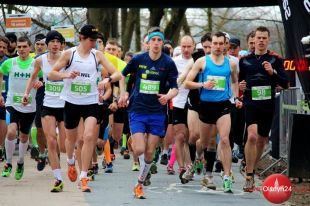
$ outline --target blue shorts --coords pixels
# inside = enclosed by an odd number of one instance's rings
[[[139,133],[147,133],[158,136],[162,138],[165,136],[165,125],[166,115],[164,114],[145,114],[129,113],[129,124],[130,130],[132,134]]]

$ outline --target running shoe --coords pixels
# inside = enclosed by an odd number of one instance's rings
[[[238,158],[242,160],[244,157],[244,147],[243,146],[239,146],[238,151],[238,153],[236,155]]]
[[[75,182],[77,179],[77,171],[75,165],[69,165],[68,163],[68,168],[67,175],[68,177],[71,182]]]
[[[196,159],[198,160],[195,160],[194,165],[194,169],[193,167],[194,171],[195,172],[199,175],[202,173],[203,169],[203,163],[200,159]]]
[[[38,147],[32,146],[30,152],[31,158],[37,160],[39,157],[39,151]]]
[[[99,168],[98,163],[96,163],[92,165],[92,168],[95,175],[98,174]]]
[[[63,191],[64,183],[60,180],[56,180],[52,189],[51,188],[51,192],[55,193],[62,192]]]
[[[217,160],[215,163],[215,168],[214,172],[219,173],[222,171],[223,171],[223,167],[221,161]]]
[[[174,172],[173,166],[172,168],[169,164],[167,167],[167,171],[168,175],[175,175],[175,170]]]
[[[137,184],[134,188],[134,197],[138,199],[145,199],[144,193],[143,190],[143,186],[141,184]]]
[[[87,174],[87,176],[90,181],[94,181],[95,179],[95,175],[93,169],[91,168],[92,169],[88,169]]]
[[[9,177],[12,172],[12,165],[7,163],[4,165],[4,168],[1,174],[2,177]]]
[[[154,154],[153,162],[157,163],[158,162],[161,151],[161,148],[159,147],[157,147],[155,151],[155,156]]]
[[[151,174],[155,174],[159,171],[157,171],[157,167],[156,162],[153,162],[151,165],[150,170]]]
[[[87,178],[81,178],[80,183],[80,185],[82,192],[91,192],[90,188],[88,187],[88,183],[89,179]]]
[[[188,165],[186,169],[186,171],[183,175],[183,178],[189,181],[193,180],[195,169],[194,171],[194,166],[192,165]]]
[[[216,190],[216,186],[213,181],[213,176],[209,176],[205,177],[205,175],[201,181],[201,185],[204,187],[205,187],[209,189]]]
[[[185,168],[179,168],[179,178],[182,184],[185,184],[189,182],[187,179],[183,178],[183,174],[184,175],[186,171]]]
[[[168,155],[166,154],[165,154],[161,155],[161,157],[160,164],[165,165],[169,164],[168,163]]]
[[[130,159],[130,157],[129,150],[125,150],[123,154],[123,158],[126,159]]]
[[[237,156],[237,152],[235,151],[233,151],[232,154],[232,163],[238,163],[239,159]]]
[[[245,179],[245,183],[243,187],[243,191],[246,192],[252,193],[253,192],[255,188],[255,184],[254,177],[250,176],[247,176]]]
[[[105,173],[113,173],[113,166],[112,162],[108,164],[107,164],[105,169]]]
[[[21,164],[17,163],[17,167],[15,173],[15,178],[16,180],[20,180],[23,176],[24,170],[24,163]]]
[[[123,156],[126,149],[125,147],[121,147],[120,152],[121,156],[122,154]]]
[[[46,156],[42,156],[40,155],[37,160],[37,170],[40,171],[44,170],[44,169],[46,165],[47,160]]]
[[[146,177],[143,183],[144,186],[148,186],[151,185],[151,180],[150,182],[151,177],[151,173],[149,172]]]
[[[111,159],[113,162],[116,158],[115,154],[111,154]]]
[[[232,193],[232,182],[231,178],[227,178],[229,179],[226,179],[223,181],[224,193]]]
[[[5,155],[5,152],[4,148],[0,148],[0,162],[1,162],[5,160],[5,156],[4,158]]]
[[[140,167],[139,162],[134,162],[132,166],[132,171],[139,171],[140,169]]]

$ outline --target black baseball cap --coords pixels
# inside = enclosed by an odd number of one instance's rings
[[[84,25],[81,29],[79,33],[80,34],[86,37],[88,37],[92,39],[97,39],[98,37],[98,30],[95,26],[91,25]]]
[[[63,38],[62,34],[55,30],[52,30],[48,32],[46,37],[45,39],[45,43],[47,44],[52,40],[56,39],[60,41],[62,44],[64,41],[64,36]]]
[[[229,41],[229,43],[233,46],[238,47],[239,46],[240,48],[240,40],[237,38],[231,38]]]

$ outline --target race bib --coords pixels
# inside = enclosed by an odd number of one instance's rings
[[[45,88],[45,93],[51,96],[60,96],[60,94],[64,86],[63,82],[52,82],[48,81],[47,83],[46,81]]]
[[[6,84],[4,83],[6,83],[3,79],[1,87],[2,94],[3,93],[7,92],[6,91]]]
[[[207,81],[213,81],[215,82],[215,86],[211,89],[213,90],[224,91],[225,89],[226,81],[226,77],[222,76],[218,76],[208,75],[207,77]]]
[[[252,100],[266,100],[271,99],[271,86],[254,86],[256,87],[252,87],[251,91],[252,95]]]
[[[23,94],[20,94],[16,93],[14,94],[13,95],[13,104],[17,106],[21,106],[22,104],[23,98]],[[31,106],[32,101],[32,97],[30,94],[28,98],[29,101],[27,105],[25,106]]]
[[[87,82],[73,82],[72,81],[70,90],[72,94],[86,95],[90,94],[91,90],[91,84]]]
[[[140,86],[140,93],[149,94],[157,94],[159,93],[160,85],[160,81],[147,80],[141,79]]]

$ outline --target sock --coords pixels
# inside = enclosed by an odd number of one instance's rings
[[[224,181],[230,179],[230,176],[226,175],[224,175],[223,179]]]
[[[67,163],[70,165],[74,165],[75,163],[75,159],[73,158],[71,159],[67,159]]]
[[[143,184],[150,169],[152,161],[148,162],[147,162],[144,160],[143,159],[144,165],[143,163],[141,167],[140,165],[140,170],[138,178],[138,183]]]
[[[53,170],[53,174],[55,178],[56,179],[62,181],[63,181],[62,178],[61,174],[61,170],[59,169],[55,169]]]
[[[176,148],[175,144],[173,144],[171,153],[168,165],[171,167],[173,167],[174,164],[176,160],[176,150],[175,152]]]
[[[29,143],[29,140],[28,140],[24,143],[23,144],[20,140],[19,145],[19,155],[17,163],[22,164],[24,163],[24,157],[27,151]]]
[[[122,146],[123,148],[127,148],[127,136],[128,135],[124,134],[122,136]]]
[[[8,140],[6,137],[5,142],[6,157],[6,161],[7,163],[12,165],[12,159],[15,148],[15,140]]]
[[[143,167],[141,166],[145,167],[143,166],[144,164],[144,154],[142,154],[137,158],[139,159],[140,167]]]
[[[83,178],[87,178],[87,171],[81,171],[79,179],[81,180]]]
[[[104,153],[105,159],[107,164],[110,164],[112,162],[111,158],[110,143],[108,139],[104,146]]]
[[[110,145],[110,150],[111,154],[114,154],[114,147],[115,141],[110,135],[109,139]]]
[[[208,172],[212,172],[213,170],[215,160],[216,156],[216,152],[215,150],[211,151],[205,151],[204,149],[204,157],[206,161],[206,171]]]
[[[194,162],[195,161],[196,153],[196,144],[189,144],[189,149],[191,161]]]

